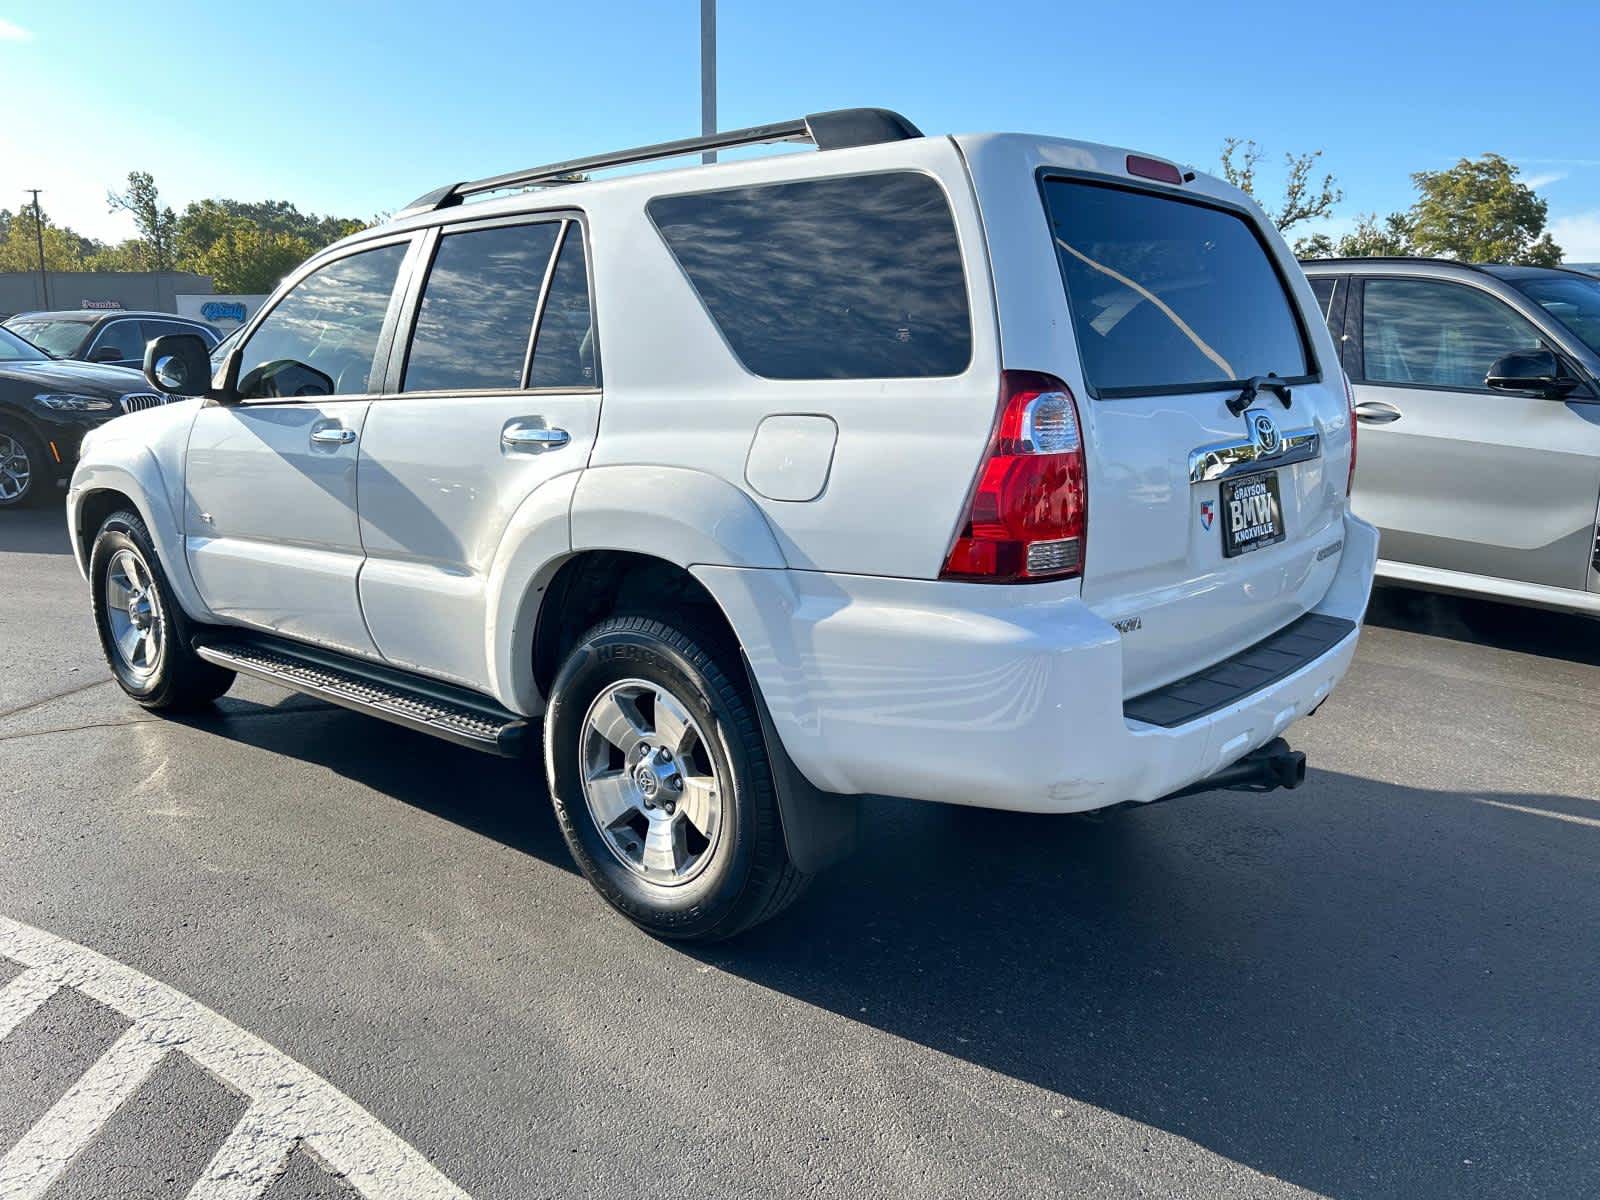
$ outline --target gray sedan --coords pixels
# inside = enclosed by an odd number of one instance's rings
[[[1359,459],[1353,501],[1356,512],[1381,528],[1379,577],[1425,588],[1600,615],[1600,279],[1562,269],[1477,265],[1423,259],[1312,260],[1303,264],[1340,348],[1352,386],[1359,431]]]

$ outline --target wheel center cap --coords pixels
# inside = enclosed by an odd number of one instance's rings
[[[634,771],[634,780],[645,800],[652,801],[657,797],[661,789],[661,783],[650,762],[646,761],[638,765]]]
[[[151,607],[149,600],[142,597],[130,603],[128,610],[131,621],[137,629],[144,630],[150,625]]]

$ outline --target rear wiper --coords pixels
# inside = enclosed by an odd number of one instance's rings
[[[1244,382],[1242,390],[1239,395],[1227,401],[1227,407],[1232,415],[1242,415],[1255,401],[1259,392],[1269,392],[1275,394],[1286,409],[1291,406],[1291,390],[1288,384],[1272,372],[1265,376],[1255,376]]]

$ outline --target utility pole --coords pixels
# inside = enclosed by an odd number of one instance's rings
[[[31,192],[36,228],[36,240],[43,309],[49,310],[50,306],[43,239],[42,215],[38,198],[40,189],[25,189]]]
[[[701,88],[702,134],[708,136],[717,132],[716,45],[716,0],[701,0]],[[703,152],[702,159],[705,164],[717,162],[717,153],[713,150]]]

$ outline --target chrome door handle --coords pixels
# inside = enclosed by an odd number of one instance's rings
[[[571,442],[570,434],[563,429],[513,423],[504,428],[501,435],[501,444],[507,450],[534,453],[562,448]]]
[[[358,439],[355,430],[339,427],[327,427],[314,430],[310,436],[312,442],[321,445],[345,445],[353,443]]]
[[[1399,409],[1385,402],[1372,400],[1357,403],[1354,409],[1357,419],[1365,423],[1376,424],[1384,424],[1393,422],[1401,418],[1402,414]]]

